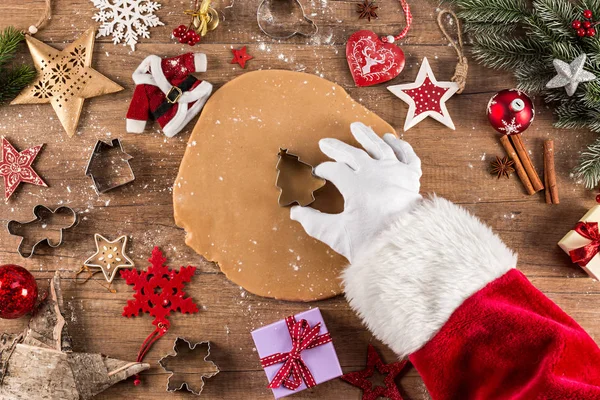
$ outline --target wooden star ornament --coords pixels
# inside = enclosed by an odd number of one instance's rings
[[[8,200],[17,188],[20,183],[28,183],[40,186],[47,187],[47,185],[33,169],[32,164],[42,147],[42,145],[37,146],[18,152],[10,143],[6,138],[2,137],[2,148],[0,162],[0,176],[4,177],[5,193],[5,200]]]
[[[91,68],[95,34],[95,29],[91,28],[85,32],[82,36],[61,51],[47,45],[27,34],[26,41],[38,74],[38,78],[21,92],[10,104],[41,104],[50,103],[67,134],[72,137],[76,132],[83,105],[85,99],[120,91],[122,87],[98,72]]]
[[[445,102],[460,89],[457,83],[448,81],[442,82],[437,81],[432,71],[427,58],[423,58],[420,70],[414,83],[403,84],[390,86],[387,88],[394,94],[409,105],[409,109],[406,118],[404,126],[404,131],[408,130],[426,118],[431,117],[441,123],[454,130],[455,127],[446,107]]]
[[[238,64],[243,68],[245,68],[246,62],[254,57],[248,54],[247,53],[247,46],[242,47],[244,48],[238,49],[232,49],[233,56],[234,56],[230,63],[231,64]]]
[[[100,268],[107,282],[111,283],[116,275],[117,270],[121,268],[130,268],[134,267],[134,262],[126,255],[127,237],[124,235],[111,242],[100,234],[95,234],[95,241],[97,249],[95,254],[86,260],[84,264],[86,267]]]
[[[389,364],[384,364],[379,355],[373,346],[369,344],[368,349],[367,367],[364,370],[355,372],[347,373],[340,378],[349,383],[362,389],[363,393],[362,400],[374,400],[378,398],[383,397],[393,400],[403,400],[403,399],[394,380],[404,368],[408,361],[397,362]],[[384,375],[383,383],[385,386],[374,385],[370,379],[374,376],[375,370]]]

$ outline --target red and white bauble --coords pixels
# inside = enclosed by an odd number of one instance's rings
[[[535,112],[532,101],[528,95],[521,91],[516,89],[506,89],[495,94],[490,100],[487,107],[487,115],[490,123],[495,130],[502,134],[510,135],[519,134],[526,130],[534,120]]]
[[[385,82],[394,78],[403,70],[405,63],[405,57],[403,52],[399,47],[392,43],[384,43],[374,32],[367,30],[362,30],[354,33],[348,40],[346,48],[346,55],[352,76],[357,86],[363,87]]]

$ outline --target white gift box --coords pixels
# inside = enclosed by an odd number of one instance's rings
[[[592,241],[582,236],[572,229],[559,241],[558,245],[568,254],[572,250],[583,247],[592,242]],[[579,265],[584,269],[589,276],[596,280],[600,280],[600,254],[596,254],[586,266]],[[580,220],[580,222],[595,222],[600,224],[600,205],[596,205],[587,212]]]

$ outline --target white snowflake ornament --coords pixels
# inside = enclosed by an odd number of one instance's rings
[[[160,3],[154,1],[144,0],[91,0],[94,5],[99,11],[93,17],[94,20],[102,23],[98,31],[97,37],[112,36],[114,44],[123,43],[123,45],[129,45],[133,52],[140,37],[146,38],[150,38],[148,28],[164,25],[154,13],[161,7]]]

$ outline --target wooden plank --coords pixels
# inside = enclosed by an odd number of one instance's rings
[[[404,23],[397,0],[378,1],[380,18],[369,23],[357,20],[355,0],[302,1],[308,13],[321,28],[316,38],[274,41],[259,33],[255,16],[259,0],[236,0],[232,8],[223,8],[234,0],[214,1],[226,16],[220,27],[193,48],[176,43],[169,37],[173,28],[185,21],[180,12],[189,6],[187,1],[161,0],[162,8],[157,13],[166,26],[150,29],[151,39],[143,39],[135,51],[112,44],[110,38],[97,38],[93,67],[126,88],[118,94],[86,100],[77,137],[68,139],[49,105],[0,106],[0,134],[7,136],[19,149],[46,142],[35,166],[50,186],[46,189],[28,185],[20,188],[9,203],[0,205],[0,225],[12,220],[29,220],[33,206],[39,203],[50,206],[69,205],[78,211],[81,223],[65,235],[64,245],[56,249],[40,248],[40,254],[24,261],[15,251],[19,240],[0,230],[0,263],[17,263],[33,272],[43,288],[55,270],[62,270],[70,324],[77,351],[102,352],[121,359],[132,359],[152,327],[149,315],[129,320],[121,316],[122,308],[133,292],[120,278],[115,281],[116,295],[105,290],[96,279],[81,286],[73,277],[84,260],[94,252],[93,233],[115,237],[121,234],[131,235],[131,257],[143,269],[154,245],[162,247],[171,266],[194,264],[199,270],[187,290],[202,308],[198,316],[174,315],[172,331],[152,349],[147,360],[154,365],[139,388],[126,381],[101,394],[97,399],[164,399],[167,375],[155,363],[169,351],[176,336],[213,342],[212,358],[223,372],[207,382],[203,399],[271,398],[249,332],[255,328],[315,305],[321,307],[330,328],[344,371],[359,370],[365,363],[366,344],[373,341],[388,362],[396,359],[388,348],[374,340],[341,297],[312,304],[290,303],[255,297],[227,280],[217,266],[203,259],[184,245],[184,232],[173,223],[171,190],[193,123],[176,137],[168,140],[155,128],[140,135],[125,134],[124,120],[134,86],[130,75],[146,55],[174,56],[186,51],[204,51],[209,57],[209,71],[197,75],[218,87],[245,72],[260,69],[286,69],[320,75],[345,87],[350,95],[391,123],[414,147],[424,163],[423,192],[434,192],[466,207],[494,229],[519,255],[519,267],[533,283],[580,323],[595,338],[600,336],[600,284],[587,278],[555,244],[594,203],[594,197],[570,177],[580,150],[597,136],[590,132],[554,129],[552,112],[536,98],[537,118],[524,137],[536,167],[541,170],[543,139],[555,139],[557,180],[561,191],[561,205],[546,207],[542,195],[526,196],[517,178],[496,180],[488,173],[491,158],[504,153],[484,114],[487,102],[493,93],[512,85],[511,75],[485,69],[471,60],[467,89],[447,103],[458,130],[452,131],[429,119],[407,132],[402,132],[407,106],[382,86],[355,88],[345,60],[345,41],[352,31],[369,28],[382,35],[399,31]],[[435,25],[436,4],[414,0],[411,4],[415,20],[408,37],[400,43],[407,60],[405,69],[390,85],[414,80],[421,58],[427,56],[439,81],[451,78],[457,57]],[[121,137],[127,152],[133,155],[132,165],[137,177],[135,183],[98,197],[84,173],[88,156],[97,139]],[[61,48],[95,23],[90,19],[95,11],[89,0],[54,0],[53,21],[35,37]],[[0,3],[0,28],[12,23],[24,28],[36,20],[44,2],[40,0],[10,0]],[[360,391],[338,380],[299,394],[296,398],[360,399]],[[413,368],[398,381],[408,399],[428,399],[427,391]],[[245,71],[230,63],[231,48],[246,45],[253,56]],[[27,322],[0,320],[0,331],[19,332]],[[31,62],[24,45],[17,60]],[[190,397],[184,394],[168,395],[175,400]]]

